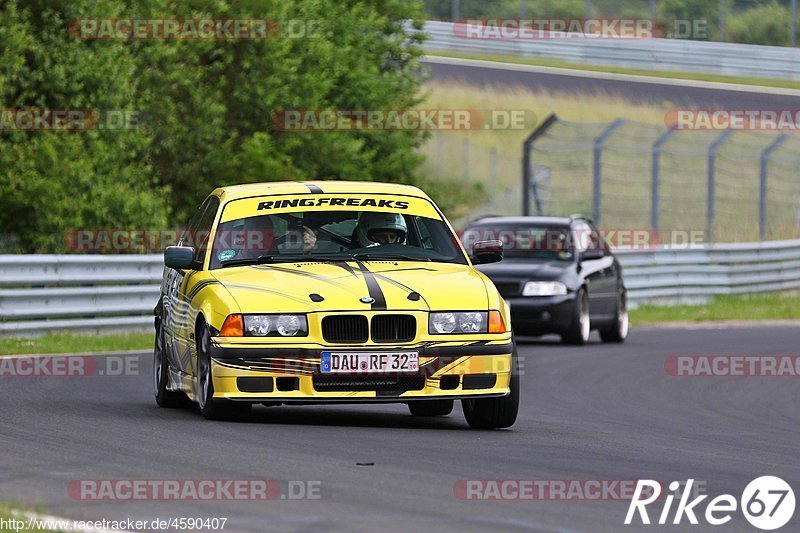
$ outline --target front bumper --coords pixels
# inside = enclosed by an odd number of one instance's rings
[[[522,335],[535,335],[549,333],[562,333],[570,327],[573,319],[576,293],[572,292],[565,295],[538,297],[517,297],[506,299],[511,309],[512,328],[515,333]]]
[[[253,346],[229,345],[213,342],[211,350],[214,398],[254,402],[302,403],[392,403],[431,399],[454,399],[508,395],[511,374],[513,346],[510,340],[498,341],[476,341],[464,343],[425,343],[416,345],[339,347],[316,345],[290,346]],[[414,373],[390,374],[321,374],[320,369],[321,351],[373,352],[400,351],[419,351],[419,371]]]

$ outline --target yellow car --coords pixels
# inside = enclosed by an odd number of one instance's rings
[[[460,399],[468,424],[476,428],[507,428],[515,423],[519,400],[519,378],[509,310],[490,280],[476,270],[445,217],[428,196],[416,187],[393,184],[325,181],[247,184],[216,189],[199,208],[176,246],[167,247],[160,299],[155,309],[154,385],[157,404],[164,407],[195,401],[204,417],[218,419],[246,415],[254,404],[371,403],[406,403],[414,416],[442,416],[451,413],[454,400]],[[483,241],[472,246],[473,262],[494,262],[503,258],[500,241]]]

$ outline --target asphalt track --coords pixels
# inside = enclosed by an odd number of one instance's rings
[[[545,91],[566,95],[608,95],[625,99],[632,102],[741,110],[757,109],[776,110],[786,109],[793,110],[800,108],[800,94],[798,90],[689,81],[685,80],[611,74],[557,68],[515,65],[484,61],[466,60],[429,56],[422,63],[430,70],[431,82],[455,81],[468,83],[479,86],[519,86],[535,91]]]
[[[671,377],[664,370],[664,358],[677,354],[798,354],[797,327],[677,330],[634,329],[626,345],[602,345],[594,334],[588,347],[566,347],[546,338],[521,345],[522,399],[519,420],[510,431],[473,431],[466,426],[459,406],[450,417],[426,419],[411,418],[404,405],[350,406],[258,407],[247,422],[210,422],[191,409],[158,409],[151,394],[150,356],[142,356],[139,374],[125,377],[0,378],[0,500],[41,504],[48,514],[77,519],[146,519],[196,516],[229,518],[225,531],[652,531],[687,530],[665,526],[624,526],[626,501],[466,501],[454,497],[454,484],[464,479],[615,480],[701,480],[712,497],[726,492],[738,496],[750,480],[763,475],[775,474],[800,489],[800,463],[797,456],[800,433],[800,388],[797,377],[735,378]],[[255,479],[319,481],[321,499],[261,501],[158,501],[88,502],[68,498],[68,482],[79,479]],[[691,531],[755,531],[738,512],[731,523],[717,528],[694,526]],[[798,530],[800,511],[783,531]],[[655,521],[661,507],[650,513]]]

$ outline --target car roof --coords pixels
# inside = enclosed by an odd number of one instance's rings
[[[220,197],[223,202],[237,199],[257,196],[330,193],[337,194],[375,194],[400,195],[413,196],[430,200],[424,192],[415,186],[401,184],[363,181],[281,181],[244,184],[221,187],[214,190],[212,194]]]
[[[576,216],[568,217],[534,216],[490,216],[483,217],[472,222],[470,226],[503,224],[501,225],[537,225],[560,226],[569,226],[572,221],[578,219],[584,219]]]

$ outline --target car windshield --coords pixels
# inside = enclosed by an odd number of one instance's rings
[[[474,226],[466,230],[461,239],[468,251],[476,241],[493,240],[500,240],[503,244],[504,258],[529,258],[536,259],[569,261],[573,259],[573,247],[570,242],[568,226],[544,225],[482,225]]]
[[[395,260],[466,264],[466,259],[450,229],[443,221],[416,215],[374,211],[314,210],[267,214],[235,219],[220,223],[215,235],[210,264],[211,269],[250,264],[316,260],[344,261]]]

